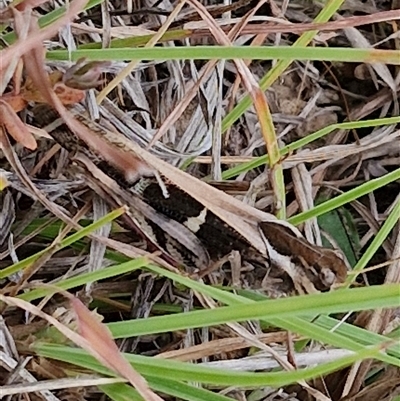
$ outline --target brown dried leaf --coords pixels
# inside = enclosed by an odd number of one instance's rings
[[[16,112],[22,111],[27,105],[27,101],[20,95],[15,95],[10,93],[3,95],[0,99],[0,101],[5,102],[10,105],[11,108]]]
[[[85,94],[82,90],[70,87],[66,85],[63,81],[63,73],[59,71],[51,73],[48,77],[48,81],[51,88],[53,89],[57,96],[61,101],[63,105],[70,105],[81,102],[85,98]],[[21,91],[21,96],[27,101],[33,101],[39,103],[47,103],[47,101],[43,95],[40,88],[39,90],[29,75]]]
[[[25,125],[20,119],[13,109],[6,101],[0,100],[0,122],[5,128],[8,133],[19,143],[25,147],[31,150],[35,150],[37,146],[36,141],[34,137],[30,132]]]

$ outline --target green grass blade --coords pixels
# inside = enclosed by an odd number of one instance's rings
[[[194,311],[172,315],[147,318],[122,322],[110,323],[109,327],[115,337],[135,336],[165,332],[223,324],[234,321],[239,322],[249,320],[298,317],[304,315],[312,315],[336,313],[341,313],[351,310],[355,311],[381,308],[398,307],[400,303],[400,285],[396,284],[375,286],[363,288],[348,289],[327,293],[305,295],[294,297],[263,301],[251,304],[228,306],[212,310]]]
[[[316,217],[333,210],[369,193],[370,193],[396,180],[400,179],[400,169],[397,170],[375,179],[373,179],[361,185],[338,196],[320,204],[311,209],[301,213],[287,220],[294,225],[298,225],[311,218]]]
[[[244,59],[273,60],[279,58],[290,62],[294,59],[302,60],[323,61],[328,60],[342,62],[364,62],[373,63],[384,62],[387,64],[400,65],[400,62],[397,51],[391,50],[360,49],[342,48],[323,48],[295,47],[241,46],[192,46],[188,47],[164,47],[142,48],[127,48],[85,49],[72,51],[71,53],[65,50],[56,50],[48,51],[46,55],[48,60],[69,60],[76,61],[83,57],[94,61],[111,60],[115,61],[138,60],[183,60],[188,59],[195,60],[232,59],[239,58]]]
[[[174,381],[179,377],[179,381],[190,381],[207,384],[212,384],[222,386],[250,387],[267,386],[279,387],[293,383],[299,380],[309,380],[316,377],[321,376],[345,367],[361,359],[372,358],[382,349],[378,347],[366,348],[352,355],[314,367],[285,372],[280,371],[265,373],[243,372],[213,368],[175,361],[129,354],[124,354],[125,358],[130,362],[139,373],[149,378],[164,378]],[[82,350],[48,344],[37,344],[33,349],[40,355],[50,358],[67,362],[90,369],[105,375],[113,375],[110,371],[102,366],[92,357]]]

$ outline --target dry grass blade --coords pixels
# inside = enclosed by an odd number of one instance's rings
[[[16,215],[15,210],[15,204],[13,199],[11,193],[7,191],[2,199],[2,209],[0,212],[0,223],[1,221],[0,229],[0,246],[4,245],[5,241],[10,234],[12,228],[12,224],[14,223]],[[0,193],[3,189],[1,187],[3,185],[0,181]],[[0,180],[5,178],[0,173]],[[1,259],[1,252],[0,257]]]
[[[189,362],[189,361],[203,358],[219,354],[230,352],[248,347],[252,343],[244,337],[228,337],[226,338],[218,339],[192,346],[182,349],[163,352],[156,356],[160,358],[176,360],[183,362]],[[287,332],[281,332],[263,333],[256,335],[257,340],[261,341],[264,343],[268,344],[284,342],[287,338]]]
[[[349,27],[355,27],[374,23],[394,21],[400,19],[400,10],[391,10],[389,11],[385,11],[373,13],[369,15],[364,15],[342,18],[337,21],[332,21],[324,23],[305,23],[301,22],[297,23],[292,23],[285,20],[272,17],[262,17],[267,21],[272,21],[268,24],[262,23],[253,23],[243,29],[243,34],[266,35],[276,33],[294,33],[299,34],[314,30],[322,32],[335,31]],[[208,34],[204,29],[205,22],[194,22],[186,24],[186,28],[193,30],[193,36],[199,36]],[[234,23],[238,20],[233,18],[228,21],[230,24]],[[221,26],[222,29],[227,30],[230,26]],[[254,20],[257,21],[256,17]]]
[[[81,378],[45,380],[36,383],[20,384],[2,386],[1,390],[3,396],[21,394],[32,392],[50,391],[64,389],[70,389],[79,387],[94,386],[98,386],[117,383],[125,382],[127,379],[117,378],[108,378],[86,377],[81,377]]]

